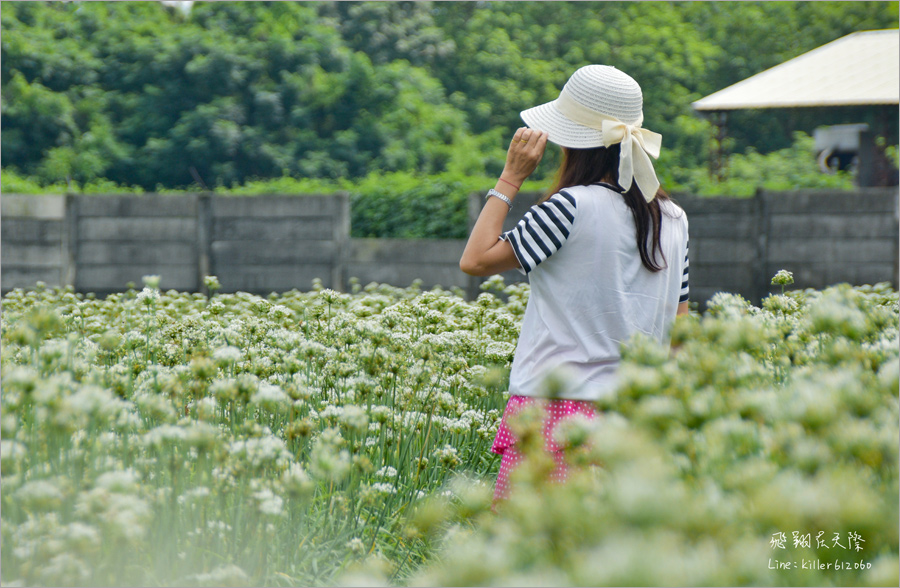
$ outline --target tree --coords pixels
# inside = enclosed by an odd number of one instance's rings
[[[522,123],[519,111],[554,99],[574,69],[592,63],[612,64],[633,76],[643,87],[645,127],[664,135],[658,174],[670,189],[690,184],[704,165],[712,125],[691,111],[691,101],[853,31],[897,26],[897,3],[884,2],[248,2],[201,2],[187,15],[154,2],[4,2],[2,14],[2,115],[4,164],[49,184],[72,177],[81,182],[99,178],[146,188],[185,188],[193,184],[192,166],[211,188],[279,176],[356,180],[381,172],[499,174],[511,132]],[[728,124],[737,152],[752,146],[762,154],[790,146],[792,130],[809,131],[826,120],[805,112],[735,112]],[[534,178],[546,179],[558,162],[559,150],[551,148]],[[857,115],[833,111],[829,117]]]

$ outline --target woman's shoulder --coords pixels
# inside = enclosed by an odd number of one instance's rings
[[[660,206],[663,216],[683,227],[684,230],[687,231],[688,225],[688,217],[686,211],[681,206],[671,199],[666,198],[664,199],[660,199]]]
[[[621,190],[616,186],[603,182],[596,182],[598,183],[574,185],[561,188],[559,192],[566,191],[571,192],[573,191],[583,193],[596,192],[600,190],[605,191],[610,191],[621,194]]]
[[[553,198],[566,197],[571,200],[577,205],[578,201],[588,198],[595,200],[598,195],[604,195],[608,197],[617,196],[621,197],[619,192],[614,187],[607,184],[592,184],[588,185],[578,185],[562,188],[555,194],[550,197]]]
[[[684,209],[677,203],[673,200],[668,198],[661,198],[659,199],[661,210],[671,216],[680,218],[682,217],[686,219],[687,215]]]

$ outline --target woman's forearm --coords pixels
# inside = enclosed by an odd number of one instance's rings
[[[460,261],[460,269],[468,274],[482,276],[501,272],[515,268],[518,264],[495,271],[496,267],[509,264],[508,253],[503,245],[509,246],[505,242],[499,239],[503,229],[503,225],[509,211],[509,206],[498,198],[491,198],[487,199],[472,230]],[[494,189],[507,197],[512,201],[518,192],[515,187],[498,179]]]
[[[485,204],[473,228],[460,261],[460,269],[467,274],[479,276],[491,275],[519,267],[519,263],[510,244],[500,239],[504,221],[510,209],[509,205],[497,197],[490,197]],[[522,183],[534,170],[543,155],[547,140],[547,133],[524,128],[519,128],[513,138],[508,151],[506,165],[494,188],[498,192],[513,201]]]

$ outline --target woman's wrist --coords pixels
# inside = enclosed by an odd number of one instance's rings
[[[518,191],[521,187],[521,181],[515,181],[511,179],[505,178],[502,173],[498,180]]]
[[[505,181],[508,181],[514,185],[520,187],[530,174],[523,174],[520,170],[516,170],[513,166],[505,165],[499,177]]]
[[[518,192],[521,186],[521,182],[511,177],[509,177],[505,174],[501,174],[496,183],[494,189],[513,199]]]

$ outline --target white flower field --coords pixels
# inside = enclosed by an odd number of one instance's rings
[[[783,292],[754,307],[735,294],[716,294],[703,316],[681,317],[672,330],[672,350],[638,337],[624,345],[620,384],[595,423],[573,419],[558,431],[575,472],[565,485],[545,483],[548,459],[536,450],[516,473],[517,491],[494,514],[490,500],[500,458],[489,451],[505,402],[508,373],[529,291],[527,284],[505,286],[499,278],[489,279],[477,300],[468,303],[459,292],[355,284],[348,295],[317,286],[310,292],[216,294],[217,279],[207,278],[213,296],[157,290],[158,279],[146,277],[146,287],[99,299],[63,288],[16,289],[2,298],[2,580],[4,585],[210,586],[231,585],[898,585],[898,295],[888,284]],[[514,424],[526,450],[539,441],[539,414],[531,412]],[[566,384],[560,377],[548,384],[548,394]]]

